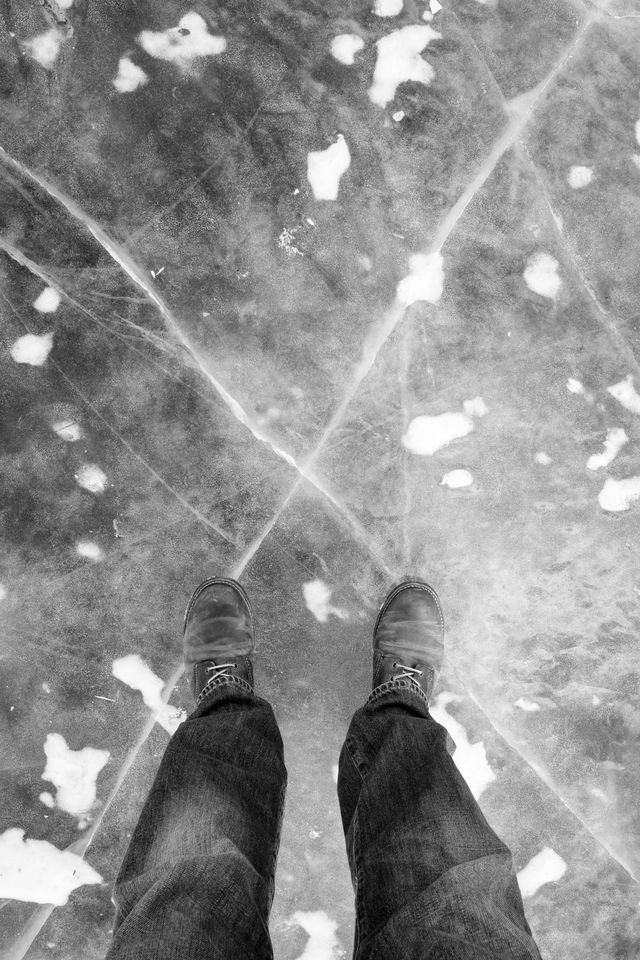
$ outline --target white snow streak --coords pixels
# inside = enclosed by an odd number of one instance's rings
[[[52,287],[45,287],[33,303],[34,309],[42,313],[51,313],[56,311],[60,304],[61,300],[60,295],[56,289]]]
[[[601,508],[608,512],[621,512],[629,510],[632,502],[640,498],[640,476],[636,476],[618,480],[613,478],[608,478],[599,494],[598,499]]]
[[[527,286],[534,292],[548,299],[556,299],[561,286],[561,280],[557,273],[559,265],[555,258],[543,251],[536,251],[529,259],[523,274]]]
[[[633,375],[629,374],[625,379],[607,388],[607,392],[617,400],[621,405],[634,414],[640,415],[640,396],[636,391],[634,386]]]
[[[171,706],[163,702],[161,695],[165,685],[164,681],[156,675],[140,656],[136,654],[132,654],[114,660],[112,666],[112,673],[115,678],[141,693],[145,704],[154,714],[157,721],[171,736],[186,717],[185,711]]]
[[[439,251],[431,254],[415,254],[409,258],[409,274],[398,283],[396,297],[398,303],[405,307],[417,301],[436,303],[442,295],[444,282],[443,257]]]
[[[79,856],[69,851],[60,850],[47,841],[24,838],[25,830],[11,827],[0,836],[0,897],[16,900],[46,904],[63,905],[67,903],[69,895],[75,888],[88,884],[102,883],[102,877]]]
[[[327,622],[330,615],[334,615],[340,619],[347,619],[347,614],[342,610],[331,605],[330,601],[332,590],[321,579],[316,579],[303,584],[303,594],[307,608],[316,618],[319,622],[323,623]]]
[[[222,37],[210,35],[206,21],[197,13],[192,11],[182,17],[177,27],[158,32],[143,30],[136,40],[150,56],[175,63],[178,68],[184,72],[188,71],[196,59],[218,55],[226,50],[226,40]]]
[[[346,65],[354,65],[356,54],[364,48],[364,40],[357,34],[352,33],[350,34],[342,34],[333,38],[330,48],[332,56],[340,62]]]
[[[129,57],[124,56],[120,58],[118,66],[118,73],[112,82],[115,88],[121,93],[133,92],[141,86],[148,83],[148,77],[144,70],[133,62]]]
[[[351,161],[349,149],[344,137],[341,133],[337,138],[336,142],[323,151],[315,151],[309,152],[307,162],[307,177],[316,200],[325,200],[329,201],[337,199],[341,177],[348,169]]]
[[[78,751],[70,750],[62,734],[52,733],[47,735],[44,747],[47,762],[41,778],[52,783],[56,789],[55,806],[78,818],[80,827],[86,826],[86,816],[90,813],[96,802],[96,781],[98,775],[110,758],[109,751],[86,747]]]
[[[596,470],[609,465],[614,459],[629,439],[624,429],[620,428],[611,428],[607,430],[607,434],[604,444],[604,451],[598,454],[593,454],[587,461],[587,469],[592,470]]]
[[[517,877],[522,897],[526,898],[532,896],[545,884],[558,881],[563,876],[567,869],[567,864],[551,847],[545,847],[537,855],[533,857],[525,867],[519,871]]]
[[[434,719],[448,730],[456,744],[456,748],[453,759],[458,769],[465,780],[476,800],[496,777],[487,760],[485,747],[482,741],[470,745],[466,731],[462,725],[446,711],[447,705],[460,699],[454,694],[447,692],[441,692],[429,709]]]
[[[28,334],[24,335],[16,340],[12,346],[10,351],[12,359],[17,363],[28,364],[34,366],[42,366],[45,362],[53,346],[53,333],[47,333],[42,335]]]
[[[441,35],[430,27],[425,25],[409,25],[393,32],[377,41],[378,55],[373,77],[373,82],[369,90],[369,97],[377,106],[384,107],[393,100],[399,85],[404,82],[413,81],[428,85],[433,79],[435,75],[433,68],[419,55],[432,40],[440,39]]]

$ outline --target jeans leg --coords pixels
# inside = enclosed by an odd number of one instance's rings
[[[540,956],[527,923],[509,849],[490,827],[447,750],[447,731],[429,715],[426,700],[409,679],[391,680],[377,688],[352,719],[340,756],[338,792],[350,868],[356,896],[356,928],[354,959],[359,960],[473,960],[539,960]]]
[[[280,836],[286,781],[282,741],[271,706],[251,692],[249,685],[238,679],[221,678],[211,693],[172,736],[134,832],[115,885],[113,901],[116,907],[114,934],[107,960],[241,960],[269,960],[273,956],[267,923],[274,893],[274,874]]]

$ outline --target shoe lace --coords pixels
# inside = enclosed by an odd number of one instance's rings
[[[393,669],[400,668],[405,672],[394,675],[394,679],[406,678],[412,680],[419,685],[417,678],[417,676],[423,676],[423,671],[419,669],[404,665],[394,660]]]
[[[214,680],[221,676],[229,676],[228,668],[236,668],[237,670],[238,665],[235,661],[230,663],[214,664],[206,668],[206,672],[210,675],[209,680]]]

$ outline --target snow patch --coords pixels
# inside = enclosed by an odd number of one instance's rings
[[[7,595],[7,590],[4,584],[0,583],[0,600],[2,600],[6,599]]]
[[[114,677],[142,694],[143,702],[153,713],[157,721],[171,736],[186,718],[186,712],[179,708],[174,707],[164,702],[161,695],[165,685],[164,681],[156,675],[140,656],[136,654],[132,654],[114,660],[112,666],[112,673]]]
[[[60,8],[65,9],[69,9],[72,7],[74,0],[57,0],[57,4]]]
[[[551,299],[556,299],[561,286],[561,280],[557,273],[559,265],[555,258],[543,251],[536,251],[529,259],[523,274],[524,279],[529,289],[542,296]]]
[[[93,562],[99,562],[103,557],[103,552],[99,545],[91,541],[78,541],[76,544],[76,552],[81,556]]]
[[[607,388],[607,392],[611,395],[623,406],[632,413],[640,415],[640,396],[636,391],[634,386],[633,375],[629,374],[625,379]]]
[[[568,378],[566,386],[567,390],[573,394],[582,395],[586,393],[585,389],[582,383],[578,380],[574,378]]]
[[[409,274],[398,283],[396,297],[397,301],[405,307],[417,301],[436,303],[442,295],[444,282],[443,259],[440,251],[430,254],[417,254],[410,257],[409,262]]]
[[[284,922],[289,926],[297,925],[302,927],[310,937],[298,960],[336,960],[342,953],[336,934],[338,923],[330,919],[325,911],[312,911],[308,912],[296,911],[289,920]]]
[[[613,478],[608,478],[599,494],[598,499],[601,508],[608,512],[622,512],[630,509],[631,503],[640,497],[640,476],[617,480]]]
[[[29,40],[25,41],[24,46],[29,56],[39,62],[44,68],[49,70],[53,67],[58,56],[62,45],[65,39],[65,34],[55,28],[52,28],[44,33],[36,36]]]
[[[339,773],[339,766],[340,765],[336,764],[332,766],[332,776],[334,781],[337,785]]]
[[[348,170],[351,161],[349,149],[344,136],[339,134],[336,142],[323,151],[313,151],[308,154],[307,169],[307,177],[316,200],[337,200],[341,176]]]
[[[364,40],[357,34],[351,33],[335,36],[331,42],[330,50],[333,57],[340,62],[346,65],[354,65],[356,54],[364,48]]]
[[[53,332],[41,335],[27,334],[19,338],[13,344],[10,352],[13,360],[18,363],[27,364],[34,366],[42,366],[45,362],[53,346]]]
[[[400,14],[403,9],[403,0],[375,0],[372,12],[379,17],[394,17]]]
[[[476,417],[481,418],[485,416],[489,411],[481,395],[463,402],[463,409],[466,415],[470,417]]]
[[[43,691],[47,694],[51,694],[51,688],[50,684],[46,681],[44,681],[41,686]]]
[[[620,428],[611,428],[607,430],[607,434],[604,444],[604,451],[598,454],[593,454],[587,461],[587,469],[592,470],[596,470],[606,466],[612,462],[629,439],[624,429]]]
[[[136,40],[151,57],[172,62],[181,70],[187,72],[195,60],[203,57],[219,55],[226,50],[226,40],[222,37],[210,35],[206,21],[197,13],[192,11],[182,17],[177,27],[158,32],[143,30]]]
[[[409,25],[393,32],[377,41],[378,55],[373,77],[373,83],[369,89],[369,96],[372,102],[381,107],[385,107],[395,96],[398,87],[402,82],[413,81],[428,85],[436,74],[430,65],[419,55],[432,40],[441,39],[441,34],[426,25]]]
[[[306,605],[308,609],[316,618],[320,623],[326,623],[331,614],[343,620],[348,618],[346,612],[338,608],[334,607],[330,604],[330,599],[332,591],[321,579],[316,579],[303,584],[303,593]]]
[[[80,425],[75,420],[65,420],[61,421],[58,421],[52,424],[52,428],[56,433],[60,437],[67,442],[75,442],[81,439],[83,435]]]
[[[34,309],[42,313],[51,313],[56,311],[60,304],[61,300],[60,295],[56,289],[52,287],[45,287],[33,303]]]
[[[11,827],[0,836],[0,897],[16,900],[61,906],[67,903],[70,893],[78,887],[88,884],[98,884],[103,882],[102,877],[78,855],[69,851],[60,850],[47,841],[24,838],[25,830]]]
[[[535,462],[541,465],[546,466],[552,463],[552,459],[545,451],[540,451],[536,453],[534,458]]]
[[[56,787],[55,806],[79,819],[79,827],[84,828],[87,824],[87,818],[96,802],[96,778],[111,757],[109,751],[86,747],[78,751],[71,750],[62,735],[54,733],[47,735],[44,747],[47,762],[41,778],[52,783]]]
[[[75,479],[80,486],[89,491],[96,494],[102,494],[106,488],[107,476],[96,464],[84,464],[75,475]]]
[[[533,896],[545,883],[558,881],[565,873],[567,869],[567,864],[551,847],[544,847],[537,855],[533,857],[523,869],[518,872],[517,878],[522,898]]]
[[[473,477],[471,473],[464,469],[456,469],[445,474],[440,482],[440,485],[444,485],[452,489],[457,489],[467,487],[473,484]]]
[[[485,747],[482,741],[470,745],[465,728],[445,710],[448,704],[460,700],[458,696],[448,692],[441,692],[429,709],[433,718],[448,730],[455,742],[456,748],[453,759],[457,767],[470,789],[476,800],[496,777],[487,760]]]
[[[115,88],[121,93],[133,92],[141,86],[148,83],[148,77],[144,70],[132,61],[129,57],[124,56],[120,58],[118,66],[118,73],[112,82]]]
[[[522,697],[515,701],[515,705],[526,712],[535,712],[541,710],[540,705],[534,701]]]
[[[398,110],[400,111],[397,111],[392,114],[392,118],[395,122],[399,122],[403,120],[405,116],[405,112],[402,110]]]
[[[587,166],[575,165],[570,168],[567,179],[572,189],[579,189],[583,188],[589,184],[593,177],[593,168]]]
[[[411,452],[423,456],[431,455],[443,447],[457,439],[464,437],[474,429],[474,422],[466,414],[450,412],[435,416],[419,415],[410,422],[406,432],[401,439],[403,446]]]
[[[635,133],[638,144],[640,144],[640,120],[638,120],[635,125]]]

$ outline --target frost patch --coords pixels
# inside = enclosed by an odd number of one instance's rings
[[[473,484],[473,477],[471,473],[464,469],[457,469],[449,472],[445,474],[440,482],[440,485],[444,485],[452,489],[457,489],[467,487]]]
[[[608,512],[621,512],[629,510],[632,502],[640,498],[640,475],[619,480],[608,478],[599,494],[598,499],[601,508]]]
[[[604,442],[604,451],[598,454],[592,455],[587,462],[587,469],[592,470],[596,470],[606,466],[612,462],[629,439],[624,429],[620,428],[611,428],[607,430],[607,436]]]
[[[515,705],[521,709],[526,712],[536,712],[542,709],[541,708],[540,705],[534,701],[522,697],[515,701]]]
[[[403,446],[412,453],[423,456],[432,455],[437,451],[455,440],[463,437],[473,431],[474,425],[472,419],[465,414],[449,412],[436,416],[422,415],[414,418],[410,423],[406,432],[401,439]]]
[[[579,189],[583,188],[589,184],[593,177],[593,169],[586,166],[576,165],[571,167],[568,176],[568,182],[572,189]]]
[[[350,166],[351,159],[349,149],[344,136],[339,134],[336,142],[323,151],[317,151],[308,153],[307,170],[307,177],[316,200],[337,200],[338,192],[341,178]]]
[[[444,282],[443,259],[440,251],[432,254],[417,254],[410,257],[409,262],[410,273],[398,283],[396,297],[398,302],[405,307],[417,301],[436,303],[442,295]]]
[[[439,694],[434,703],[429,709],[434,719],[448,730],[455,742],[456,748],[453,758],[456,765],[476,800],[496,777],[487,760],[484,743],[480,741],[474,744],[470,744],[464,727],[446,711],[447,704],[461,699],[452,693],[444,692]]]
[[[60,850],[47,841],[24,838],[25,830],[11,827],[0,836],[0,897],[29,902],[62,906],[67,903],[70,893],[78,887],[88,884],[98,884],[103,882],[102,877],[78,855],[69,851]]]
[[[346,65],[353,65],[355,61],[355,55],[364,48],[364,40],[357,34],[352,33],[350,34],[342,34],[333,38],[330,46],[330,50],[333,57],[340,62]]]
[[[545,883],[558,881],[565,873],[567,869],[567,863],[549,847],[544,847],[537,855],[533,857],[525,867],[517,873],[517,878],[522,898],[533,896]]]
[[[56,311],[60,304],[61,300],[60,295],[56,289],[52,287],[45,287],[33,303],[34,309],[42,313],[51,313]]]
[[[378,55],[373,77],[373,83],[369,89],[369,97],[377,106],[384,107],[393,99],[400,84],[409,81],[419,82],[427,85],[433,80],[435,73],[431,65],[421,58],[420,53],[432,40],[441,39],[441,35],[430,27],[421,25],[410,25],[393,32],[377,41]]]
[[[45,362],[53,346],[53,332],[41,335],[27,334],[15,341],[10,351],[12,359],[17,363],[28,364],[34,366],[42,366]]]
[[[103,559],[103,552],[97,543],[90,541],[78,541],[76,544],[76,552],[81,556],[96,563]]]
[[[118,73],[112,82],[115,88],[121,93],[133,92],[140,87],[148,83],[148,77],[144,70],[132,61],[129,57],[124,56],[120,58],[118,66]]]
[[[97,494],[103,493],[106,487],[107,481],[107,476],[96,464],[84,464],[75,475],[75,479],[79,485],[90,492]]]
[[[635,389],[633,379],[633,375],[629,374],[625,379],[607,388],[607,392],[611,395],[624,407],[632,413],[640,415],[640,396]]]
[[[64,420],[55,422],[52,426],[57,435],[67,442],[75,442],[81,439],[83,435],[80,425],[75,420]]]
[[[330,919],[325,911],[314,911],[308,912],[296,911],[289,920],[284,922],[289,926],[297,925],[302,927],[310,937],[298,960],[336,960],[342,953],[336,934],[338,923]]]
[[[82,830],[87,824],[87,818],[96,802],[96,781],[98,775],[110,758],[109,751],[86,747],[78,751],[71,750],[61,734],[48,734],[43,749],[48,760],[41,778],[54,784],[57,792],[52,804],[79,819],[78,827]],[[45,793],[41,798],[46,797],[51,797]],[[47,800],[42,801],[49,806]]]
[[[189,70],[195,60],[203,57],[219,55],[226,50],[226,40],[222,37],[210,35],[206,21],[197,13],[192,11],[181,18],[177,27],[158,32],[143,30],[136,40],[150,56],[175,63],[178,68],[185,72]]]
[[[112,661],[112,675],[131,688],[140,692],[144,703],[153,713],[157,721],[171,736],[186,718],[186,711],[172,706],[163,701],[161,695],[165,685],[164,681],[156,675],[140,656],[135,653]]]
[[[403,9],[403,0],[375,0],[372,13],[380,17],[394,17],[400,14]]]
[[[24,46],[29,56],[36,60],[46,69],[52,69],[59,54],[61,46],[65,39],[65,34],[55,28],[54,27],[42,34],[40,34],[25,42]]]
[[[542,296],[551,299],[556,299],[561,286],[561,280],[557,272],[559,265],[555,258],[543,251],[538,251],[530,257],[523,274],[524,279],[529,289]]]
[[[346,612],[338,608],[333,607],[330,603],[331,589],[321,579],[317,579],[303,584],[303,593],[306,606],[319,622],[326,623],[331,614],[343,620],[348,618]]]

